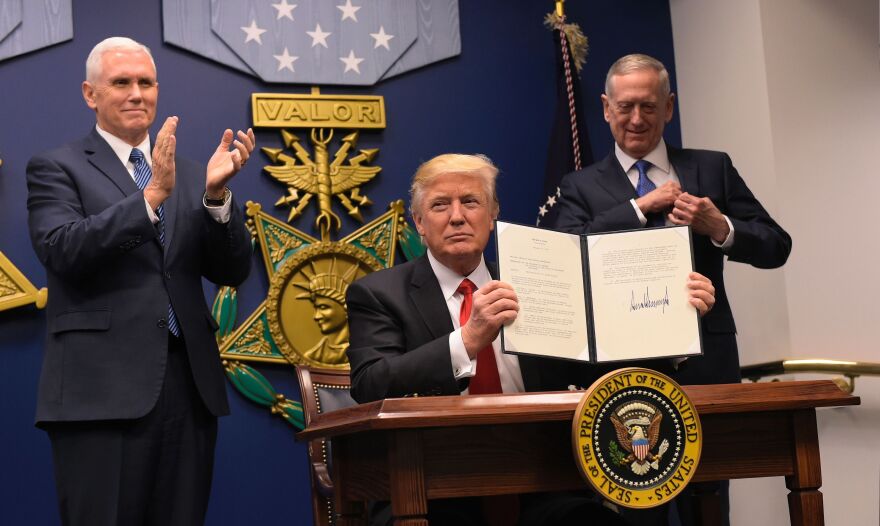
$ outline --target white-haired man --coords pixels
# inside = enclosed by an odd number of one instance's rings
[[[349,286],[347,297],[351,340],[348,355],[351,363],[352,395],[359,402],[411,395],[457,395],[554,390],[565,390],[568,384],[587,385],[601,374],[601,368],[577,368],[561,362],[504,354],[500,351],[499,332],[502,325],[515,319],[518,309],[517,295],[509,284],[494,280],[495,270],[486,265],[483,254],[499,211],[495,182],[498,171],[488,158],[478,155],[443,154],[422,164],[414,176],[411,188],[411,213],[428,253],[419,259],[363,277]],[[548,495],[543,498],[523,497],[520,524],[569,524],[570,517],[591,517],[595,524],[617,524],[620,518],[581,495]],[[485,524],[479,500],[430,501],[429,516],[430,524]],[[691,303],[703,314],[714,304],[714,289],[707,279],[694,273],[688,283]],[[384,524],[385,519],[376,511],[373,523]]]
[[[224,377],[214,336],[216,326],[204,301],[202,276],[218,284],[236,285],[245,279],[250,269],[250,242],[241,211],[235,204],[226,183],[243,167],[254,147],[254,133],[226,130],[206,168],[175,156],[178,117],[168,117],[152,143],[148,132],[155,118],[158,95],[156,68],[148,48],[128,38],[115,37],[99,42],[88,57],[82,93],[87,105],[95,111],[97,123],[85,138],[32,158],[27,167],[29,226],[33,246],[46,271],[52,295],[47,312],[48,333],[39,388],[36,421],[50,436],[62,523],[68,525],[194,525],[203,523],[210,489],[218,417],[228,413]]]
[[[615,141],[614,149],[606,158],[583,170],[569,174],[562,181],[559,213],[554,223],[546,226],[573,233],[588,233],[641,228],[645,226],[691,225],[693,235],[695,269],[715,283],[717,304],[701,321],[704,354],[685,361],[674,376],[682,384],[738,383],[741,379],[734,320],[723,281],[724,259],[746,263],[759,268],[775,268],[784,264],[791,250],[791,238],[757,200],[735,169],[729,156],[721,152],[675,148],[665,144],[662,131],[673,116],[675,95],[671,92],[669,74],[662,63],[648,55],[632,54],[620,58],[609,69],[602,101],[605,117]],[[697,508],[680,497],[678,502],[685,525],[695,523],[690,510]],[[722,501],[726,502],[726,490],[722,490]]]

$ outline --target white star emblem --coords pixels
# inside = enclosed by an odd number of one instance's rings
[[[353,70],[360,75],[359,64],[365,59],[361,58],[356,58],[352,49],[349,54],[347,57],[340,57],[340,60],[345,63],[345,68],[344,73]]]
[[[297,4],[288,4],[286,0],[282,0],[281,2],[276,4],[271,4],[277,11],[277,19],[282,19],[280,18],[285,17],[294,22],[294,19],[292,13],[293,9],[297,7]]]
[[[254,18],[249,26],[242,26],[241,28],[247,35],[245,42],[255,41],[262,46],[261,35],[267,31],[258,27]]]
[[[543,217],[543,216],[547,214],[548,211],[545,206],[541,206],[539,209],[539,215]]]
[[[294,73],[293,62],[297,60],[299,57],[290,55],[288,50],[285,46],[283,53],[280,55],[272,55],[279,62],[278,67],[278,71],[281,71],[283,69],[287,69]]]
[[[557,187],[556,192],[556,197],[561,197],[561,191],[559,187]]]
[[[316,28],[315,31],[306,31],[307,34],[312,37],[312,48],[319,44],[324,46],[326,49],[328,46],[326,40],[327,37],[333,33],[329,32],[323,32],[320,26],[320,24],[316,24]]]
[[[356,12],[362,7],[358,6],[354,6],[351,4],[351,0],[346,0],[346,4],[336,6],[342,13],[342,19],[343,21],[348,18],[350,18],[356,22],[358,21],[356,17]]]
[[[384,32],[384,27],[380,25],[380,29],[378,33],[370,33],[371,37],[375,39],[374,49],[375,49],[381,46],[385,48],[386,50],[390,50],[389,43],[390,39],[394,38],[394,35],[389,35]]]
[[[550,206],[555,206],[556,202],[556,197],[554,196],[548,196],[547,204]]]

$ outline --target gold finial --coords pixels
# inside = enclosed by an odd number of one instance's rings
[[[564,9],[564,0],[555,0],[556,10],[555,8],[557,16],[561,18],[565,16]]]

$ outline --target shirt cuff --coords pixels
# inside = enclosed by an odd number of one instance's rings
[[[144,200],[147,213],[149,218],[153,225],[155,225],[158,223],[159,219],[155,211],[151,207],[145,196],[144,195]]]
[[[635,211],[641,225],[644,226],[647,224],[647,219],[640,209],[636,203],[635,199],[631,199],[630,201]]]
[[[723,216],[729,227],[729,233],[727,237],[722,244],[718,244],[715,240],[710,238],[713,245],[722,249],[722,251],[727,252],[732,246],[734,242],[734,227],[728,216],[725,215]]]
[[[206,203],[203,195],[203,204],[211,217],[217,222],[223,224],[228,223],[231,217],[231,209],[232,195],[231,191],[227,191],[225,195],[225,200],[222,206],[211,206]]]
[[[467,353],[461,334],[461,329],[458,329],[449,334],[449,343],[452,371],[456,380],[472,377],[475,373],[475,360],[471,360]]]

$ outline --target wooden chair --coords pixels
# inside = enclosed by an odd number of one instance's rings
[[[301,393],[305,425],[307,429],[317,415],[355,405],[356,403],[349,394],[350,386],[349,370],[327,369],[300,365],[296,367]],[[333,506],[333,484],[330,474],[330,442],[323,439],[316,439],[309,442],[308,449],[311,468],[310,473],[314,522],[314,526],[332,526],[336,524],[336,518]]]

